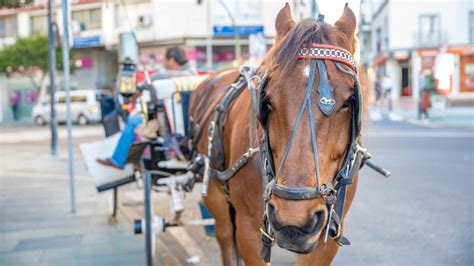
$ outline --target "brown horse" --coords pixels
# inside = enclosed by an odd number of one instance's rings
[[[305,111],[299,123],[295,122],[305,98],[305,91],[310,74],[315,77],[310,89],[315,94],[321,74],[310,69],[311,59],[298,59],[297,55],[301,47],[308,47],[312,44],[325,44],[340,47],[354,54],[356,44],[355,34],[356,22],[353,12],[346,6],[341,17],[333,26],[322,21],[306,20],[296,24],[293,19],[287,3],[276,18],[276,42],[258,70],[257,75],[261,77],[270,70],[271,74],[266,85],[256,92],[263,95],[258,101],[266,116],[265,126],[260,120],[257,130],[259,139],[263,139],[266,131],[268,144],[275,166],[284,161],[273,183],[283,187],[304,188],[313,188],[322,184],[330,184],[345,162],[346,155],[351,144],[351,111],[347,104],[355,95],[354,79],[346,74],[331,60],[323,60],[335,102],[334,110],[328,115],[321,112],[316,101],[309,101],[314,114],[310,115]],[[267,264],[260,258],[263,217],[265,209],[271,234],[279,246],[300,254],[297,259],[299,265],[330,265],[340,246],[331,238],[323,244],[324,231],[330,219],[327,198],[317,197],[292,199],[274,194],[269,195],[264,203],[264,184],[259,156],[253,156],[251,160],[242,167],[225,183],[211,176],[208,194],[203,200],[215,219],[216,237],[221,248],[223,265],[237,265],[243,260],[246,265],[263,265]],[[212,120],[212,113],[228,88],[239,76],[238,69],[227,69],[218,72],[207,79],[193,93],[190,104],[190,117],[194,124],[194,135],[197,153],[208,154],[207,128]],[[251,146],[249,135],[253,126],[250,113],[252,109],[252,98],[249,90],[244,90],[226,111],[221,143],[224,158],[223,169],[231,167]],[[355,173],[352,185],[347,186],[342,219],[350,207],[355,194],[358,177]],[[314,151],[311,145],[317,145],[316,162]],[[316,128],[315,140],[310,133]],[[292,138],[288,149],[287,142]],[[260,141],[260,154],[263,147]],[[309,121],[312,116],[315,123]],[[295,135],[291,136],[294,127]]]

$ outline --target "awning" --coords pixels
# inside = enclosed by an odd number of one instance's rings
[[[376,66],[382,64],[386,61],[387,57],[385,54],[381,54],[383,55],[380,55],[373,60],[373,66]]]

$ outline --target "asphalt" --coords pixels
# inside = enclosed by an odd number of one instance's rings
[[[405,121],[392,121],[386,117],[365,123],[364,143],[378,163],[389,169],[393,175],[387,179],[368,169],[362,169],[356,198],[345,222],[345,234],[353,244],[340,249],[333,265],[474,265],[474,206],[474,130],[470,128],[419,126]],[[93,187],[79,153],[75,150],[78,203],[78,212],[75,216],[69,213],[69,198],[67,182],[67,161],[65,149],[65,134],[60,134],[60,152],[57,158],[51,159],[48,152],[49,145],[47,128],[26,128],[20,129],[1,129],[0,140],[1,147],[0,188],[0,265],[139,265],[143,265],[144,257],[143,239],[132,234],[130,221],[142,217],[142,191],[137,189],[133,184],[120,190],[121,204],[118,225],[110,225],[106,223],[109,210],[109,194],[97,194]],[[206,236],[202,227],[187,227],[169,230],[157,237],[157,265],[186,265],[189,258],[199,256],[200,265],[219,265],[219,250],[215,239]],[[100,127],[75,128],[75,143],[102,138],[103,133]],[[199,186],[192,194],[187,196],[185,218],[198,219]],[[274,248],[272,265],[293,265],[296,256],[292,253]],[[166,214],[166,195],[155,193],[154,198],[156,214]]]
[[[345,232],[353,245],[341,248],[333,265],[474,265],[474,225],[474,213],[473,209],[474,197],[474,132],[470,129],[440,128],[436,129],[417,126],[406,123],[383,120],[369,125],[364,142],[378,163],[391,170],[392,176],[386,179],[367,169],[362,170],[356,198],[346,220]]]

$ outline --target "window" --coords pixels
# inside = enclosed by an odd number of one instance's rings
[[[16,37],[17,35],[17,21],[16,16],[6,16],[0,18],[0,37]]]
[[[83,95],[72,95],[71,98],[71,103],[80,102],[87,102],[87,96]],[[62,96],[58,97],[58,103],[66,103],[66,98],[65,96]]]
[[[92,29],[97,29],[101,28],[101,10],[102,9],[99,8],[95,9],[86,10],[78,11],[73,11],[72,14],[72,20],[79,22],[81,25],[81,29],[85,30]]]
[[[32,35],[47,35],[48,33],[48,24],[47,17],[45,16],[34,16],[30,18],[31,24],[31,31]]]
[[[89,20],[91,29],[92,28],[100,28],[101,26],[101,10],[99,9],[92,9],[94,10],[90,10],[90,15]]]
[[[474,11],[470,11],[469,14],[469,29],[470,43],[474,43]]]
[[[440,17],[437,13],[434,15],[421,15],[419,18],[419,42],[420,46],[436,46],[440,44],[441,40]]]
[[[382,30],[380,27],[376,29],[376,52],[379,53],[382,51]]]

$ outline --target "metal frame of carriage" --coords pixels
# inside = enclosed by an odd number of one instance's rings
[[[144,201],[144,218],[133,221],[133,229],[135,234],[143,234],[145,238],[145,245],[147,265],[153,265],[155,251],[155,235],[165,231],[167,227],[187,225],[204,226],[208,235],[212,235],[214,221],[202,203],[198,203],[203,216],[202,220],[181,221],[180,216],[184,209],[180,193],[185,186],[192,187],[194,180],[193,174],[187,169],[188,162],[184,160],[177,164],[173,157],[166,160],[166,151],[174,145],[176,127],[179,119],[183,119],[184,129],[186,133],[187,109],[182,107],[184,111],[178,112],[176,104],[179,98],[190,95],[191,89],[172,92],[170,111],[165,105],[163,100],[156,97],[151,99],[157,107],[154,112],[158,113],[158,117],[164,120],[166,134],[154,140],[139,142],[133,144],[127,156],[127,162],[135,166],[134,174],[112,183],[97,187],[99,192],[113,190],[113,208],[108,223],[115,223],[119,205],[118,190],[120,186],[137,181],[137,187],[143,189]],[[169,205],[173,217],[168,221],[161,217],[153,215],[152,191],[164,192],[170,195]],[[103,117],[102,123],[107,137],[120,132],[120,111]],[[143,154],[146,148],[150,148],[150,158],[143,158]],[[148,85],[149,89],[156,90],[153,85]],[[184,117],[177,117],[180,112]]]

